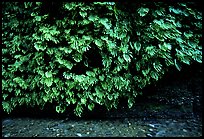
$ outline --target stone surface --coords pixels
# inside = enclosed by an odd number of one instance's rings
[[[152,137],[152,135],[148,133],[146,136],[148,137]]]
[[[157,132],[155,137],[165,137],[165,135],[166,131],[164,130],[160,130],[162,131]]]

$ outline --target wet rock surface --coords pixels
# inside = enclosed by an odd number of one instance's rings
[[[84,113],[83,118],[77,118],[72,113],[67,113],[62,115],[53,113],[49,110],[45,112],[33,109],[18,109],[18,111],[12,115],[4,115],[2,121],[2,137],[198,137],[202,136],[202,74],[201,70],[194,71],[192,70],[187,70],[181,75],[170,75],[170,78],[165,78],[155,87],[150,87],[144,90],[144,96],[137,96],[136,103],[130,110],[127,106],[127,101],[122,101],[120,102],[117,110],[115,109],[107,111],[102,106],[96,106],[93,112],[88,111]],[[168,79],[168,83],[164,81]]]

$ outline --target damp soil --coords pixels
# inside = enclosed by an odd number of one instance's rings
[[[3,119],[2,124],[2,137],[202,137],[202,123],[200,119],[157,119],[135,119],[130,118],[114,119],[108,119],[86,120],[80,119],[76,120],[70,119],[63,120],[49,119],[45,118],[43,119],[21,118],[6,118],[8,119]]]
[[[18,114],[11,116],[4,116],[2,120],[2,137],[202,137],[202,117],[199,115],[192,112],[192,107],[177,107],[167,104],[152,102],[150,100],[146,100],[146,103],[141,102],[136,104],[133,108],[129,109],[126,105],[120,104],[120,107],[116,110],[107,111],[99,105],[93,112],[87,111],[81,118],[77,117],[72,114],[68,113],[60,115],[61,114],[54,114],[54,111],[42,111],[36,110],[34,113],[34,110],[29,112],[24,109],[18,109]]]
[[[46,106],[44,110],[39,110],[35,108],[18,108],[10,115],[4,114],[2,118],[2,137],[201,137],[202,135],[202,92],[202,79],[201,72],[198,72],[198,74],[191,76],[187,73],[183,74],[189,77],[177,77],[179,75],[169,76],[174,79],[165,78],[155,87],[151,87],[145,90],[143,96],[138,96],[135,101],[135,104],[130,110],[127,106],[127,100],[121,100],[117,109],[115,109],[108,111],[101,106],[96,106],[92,112],[85,110],[84,115],[80,118],[73,115],[73,111],[63,114],[56,114],[54,108],[50,105]],[[170,82],[165,82],[167,80]]]

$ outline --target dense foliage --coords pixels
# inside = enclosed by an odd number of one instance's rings
[[[32,106],[37,105],[43,108],[46,103],[53,103],[56,107],[56,112],[64,112],[71,105],[75,106],[74,114],[81,116],[84,108],[93,109],[96,104],[105,105],[109,110],[113,107],[117,108],[119,98],[127,98],[129,108],[134,104],[134,99],[138,94],[142,94],[142,89],[149,84],[154,83],[161,78],[163,74],[167,72],[170,67],[175,66],[179,71],[184,63],[189,65],[193,62],[197,62],[202,63],[202,48],[201,44],[202,30],[202,14],[193,2],[185,3],[166,3],[160,2],[136,3],[92,2],[94,3],[74,2],[69,3],[65,2],[2,2],[2,19],[2,39],[3,43],[2,50],[2,82],[3,110],[9,113],[17,106],[24,105]]]

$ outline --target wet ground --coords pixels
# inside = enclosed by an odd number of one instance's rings
[[[31,113],[24,114],[26,111],[18,109],[21,115],[15,116],[9,116],[3,117],[2,122],[2,137],[202,137],[202,117],[191,112],[193,107],[188,107],[184,108],[180,107],[172,107],[172,105],[163,104],[161,105],[154,103],[146,101],[149,103],[139,103],[129,110],[127,106],[120,107],[116,110],[106,111],[100,107],[97,107],[95,111],[84,114],[82,118],[78,118],[70,114],[58,115],[50,112],[46,112],[36,111],[36,113],[30,112]]]
[[[202,121],[199,119],[193,118],[195,119],[188,119],[184,120],[178,119],[132,119],[127,118],[117,119],[112,119],[106,120],[108,119],[86,120],[73,120],[65,119],[67,120],[46,119],[18,118],[12,119],[3,119],[2,124],[2,137],[202,137]]]
[[[155,88],[151,87],[145,91],[143,96],[138,96],[136,103],[131,109],[128,109],[126,100],[121,102],[117,110],[106,111],[104,108],[98,106],[92,112],[86,111],[82,118],[78,118],[69,113],[62,115],[53,113],[53,110],[43,111],[32,109],[17,109],[12,116],[10,115],[4,115],[2,121],[2,137],[201,137],[202,135],[202,93],[202,77],[200,73],[193,77],[185,77],[180,80],[176,79],[166,83],[162,83]],[[50,108],[48,105],[45,109]]]

